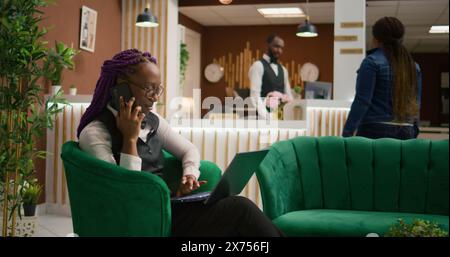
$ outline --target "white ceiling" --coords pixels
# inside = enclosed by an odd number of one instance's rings
[[[406,33],[404,43],[407,48],[413,52],[448,52],[449,44],[449,34],[429,34],[428,31],[431,25],[449,25],[449,0],[402,0],[400,1],[368,1],[366,10],[367,36],[367,42],[371,41],[371,25],[379,18],[385,16],[392,16],[396,17],[402,21],[406,28]],[[228,5],[206,6],[180,7],[178,11],[204,26],[239,26],[262,25],[289,24],[300,24],[305,18],[264,18],[257,10],[257,8],[266,7],[299,7],[306,13],[306,4],[302,4],[269,4],[247,5]],[[329,24],[334,22],[334,2],[324,2],[322,3],[309,3],[309,8],[308,12],[312,23],[317,24]]]

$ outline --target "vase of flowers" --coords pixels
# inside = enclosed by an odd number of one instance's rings
[[[272,91],[267,94],[266,99],[266,107],[268,108],[272,115],[272,119],[274,119],[283,120],[284,112],[284,108],[286,104],[292,101],[292,99],[287,95],[277,91]]]

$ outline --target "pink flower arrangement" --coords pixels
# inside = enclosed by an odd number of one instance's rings
[[[269,92],[266,97],[266,106],[272,109],[278,107],[282,104],[283,105],[288,102],[291,102],[292,100],[293,99],[286,94],[283,94],[277,91],[271,91],[273,92]]]

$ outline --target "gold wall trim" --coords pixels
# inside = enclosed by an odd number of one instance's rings
[[[340,54],[363,54],[363,49],[361,48],[344,48],[340,49]]]
[[[363,28],[364,26],[364,22],[341,22],[341,28]]]
[[[337,35],[335,36],[334,37],[334,41],[357,41],[358,39],[359,38],[355,35]]]

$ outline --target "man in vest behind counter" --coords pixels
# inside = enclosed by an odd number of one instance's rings
[[[258,119],[267,119],[269,114],[267,107],[273,107],[282,102],[292,102],[292,95],[289,80],[289,75],[287,69],[281,65],[278,61],[283,52],[284,42],[282,38],[275,34],[271,34],[267,39],[268,48],[266,53],[264,53],[261,59],[254,62],[250,68],[249,72],[250,86],[250,98],[251,96],[253,106],[257,106]]]

